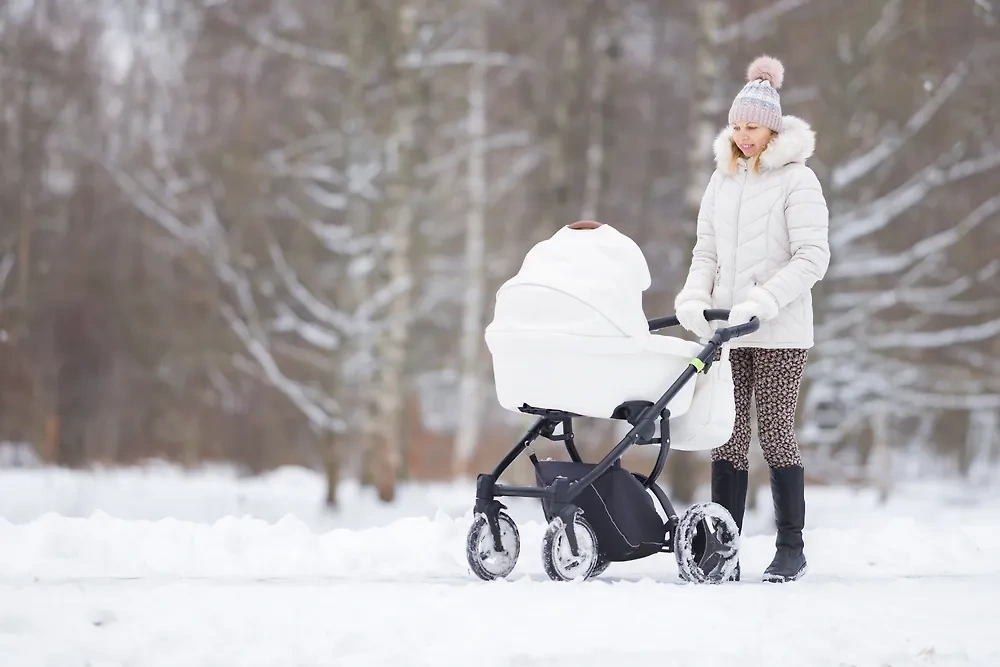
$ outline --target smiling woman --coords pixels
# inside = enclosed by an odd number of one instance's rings
[[[732,102],[727,125],[718,135],[714,144],[717,167],[703,196],[697,220],[697,238],[686,282],[674,303],[680,325],[705,339],[714,333],[704,314],[709,308],[730,310],[728,326],[738,325],[757,317],[761,323],[757,332],[732,342],[731,360],[735,390],[736,418],[731,440],[712,452],[712,500],[727,508],[741,530],[748,483],[748,452],[751,439],[750,398],[756,401],[760,443],[768,465],[777,523],[776,556],[763,575],[765,581],[785,582],[800,578],[806,570],[802,532],[805,524],[803,463],[794,431],[800,382],[814,340],[811,288],[824,277],[830,261],[827,206],[816,174],[805,164],[815,149],[815,136],[808,123],[794,116],[783,116],[778,91],[785,71],[778,60],[762,55],[747,70],[748,81]]]

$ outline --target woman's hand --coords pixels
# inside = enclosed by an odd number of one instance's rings
[[[704,311],[710,309],[710,304],[696,300],[692,300],[683,302],[676,310],[676,316],[681,326],[702,339],[710,338],[714,334],[714,330],[712,326],[705,317]]]
[[[779,313],[779,306],[775,299],[762,289],[757,287],[750,290],[747,299],[735,305],[730,311],[728,322],[729,326],[747,323],[755,316],[762,322],[773,319]]]

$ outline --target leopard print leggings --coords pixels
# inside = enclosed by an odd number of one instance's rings
[[[730,461],[739,471],[749,469],[748,453],[751,437],[750,411],[751,397],[756,399],[758,431],[763,456],[770,467],[801,466],[802,461],[795,433],[795,418],[800,387],[809,349],[768,349],[747,347],[731,349],[729,354],[734,380],[736,414],[733,435],[727,443],[712,451],[712,459]]]

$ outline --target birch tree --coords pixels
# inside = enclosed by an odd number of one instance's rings
[[[726,13],[726,0],[698,0],[695,4],[695,24],[696,34],[691,98],[690,102],[691,118],[687,157],[688,161],[687,186],[685,193],[685,216],[688,231],[687,246],[692,249],[694,243],[695,225],[701,200],[713,169],[712,154],[712,142],[718,130],[717,111],[722,108],[723,64],[717,44],[722,20]],[[681,502],[690,503],[693,499],[699,483],[698,469],[702,464],[701,457],[688,452],[674,452],[668,462],[666,471],[672,493]]]
[[[479,436],[484,394],[483,362],[482,357],[486,286],[485,227],[488,208],[487,162],[488,109],[488,66],[483,58],[469,67],[468,110],[468,155],[467,174],[468,210],[465,235],[465,252],[464,301],[460,337],[460,367],[458,395],[458,426],[455,438],[454,468],[453,474],[457,476],[468,474],[468,464]],[[472,9],[472,39],[475,49],[485,54],[489,50],[486,8],[477,2]]]

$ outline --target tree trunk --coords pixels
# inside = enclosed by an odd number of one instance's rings
[[[892,486],[892,455],[890,438],[891,430],[891,415],[886,407],[879,407],[872,416],[872,448],[867,461],[868,476],[878,493],[879,502],[884,505],[888,500]]]
[[[542,219],[533,236],[536,242],[548,238],[560,227],[573,221],[567,219],[571,188],[569,171],[573,130],[574,92],[582,88],[581,81],[587,74],[583,66],[582,48],[583,44],[582,36],[588,16],[589,3],[582,0],[577,0],[570,11],[568,30],[564,39],[561,68],[556,76],[554,110],[551,124],[548,130],[549,162],[548,179],[549,195],[544,204]]]
[[[481,427],[483,381],[480,360],[482,348],[486,282],[485,251],[485,221],[487,209],[486,154],[487,114],[487,65],[481,61],[472,65],[470,75],[468,120],[469,146],[467,177],[468,211],[466,222],[464,304],[460,345],[459,417],[454,447],[453,476],[460,477],[468,474],[468,464],[475,451]],[[478,38],[478,47],[483,53],[488,50],[484,8],[476,6],[475,28]]]
[[[390,503],[395,497],[395,489],[402,465],[401,446],[405,364],[411,312],[412,274],[410,252],[416,209],[414,198],[416,191],[415,138],[418,107],[418,70],[398,69],[394,72],[395,80],[396,110],[390,147],[391,176],[387,190],[390,215],[389,236],[392,246],[388,262],[388,282],[398,292],[389,307],[385,330],[380,342],[380,388],[376,398],[378,435],[374,475],[379,499]],[[401,2],[397,15],[398,26],[397,43],[401,52],[406,52],[416,43],[419,8],[412,2]]]
[[[353,393],[359,406],[351,413],[349,431],[354,439],[350,457],[343,449],[339,466],[356,464],[359,481],[362,486],[375,486],[375,459],[373,450],[376,441],[377,397],[377,385],[374,368],[367,364],[360,366],[359,371],[340,385],[341,394]],[[350,60],[357,73],[351,80],[345,132],[346,140],[345,173],[364,164],[367,158],[367,138],[364,134],[366,106],[365,102],[367,57],[366,41],[370,34],[368,8],[368,0],[354,0],[351,14],[352,28],[350,42]],[[347,191],[347,225],[357,236],[366,237],[374,232],[371,210],[361,193],[350,187]],[[360,275],[339,285],[345,302],[352,303],[357,309],[371,295],[373,287],[372,271],[365,271]],[[355,320],[355,324],[359,327],[350,343],[350,353],[371,361],[374,357],[376,341],[373,322]]]
[[[341,457],[339,437],[331,431],[326,434],[326,439],[323,445],[323,454],[324,468],[327,484],[325,503],[327,507],[332,508],[337,507],[337,494],[341,473]]]
[[[618,56],[619,47],[618,36],[613,27],[604,24],[600,29],[597,43],[599,51],[595,70],[595,77],[592,93],[589,129],[589,138],[586,156],[586,174],[581,212],[581,218],[585,220],[600,220],[601,212],[601,205],[607,190],[606,157],[610,151],[611,123],[613,100],[611,81],[614,64]]]
[[[694,115],[692,119],[693,140],[690,141],[688,185],[685,198],[687,214],[685,218],[690,235],[690,246],[694,245],[696,219],[702,196],[711,174],[712,142],[714,137],[713,112],[714,88],[721,74],[718,49],[714,42],[723,16],[724,0],[698,0],[696,5],[697,19],[697,49],[695,58],[694,91],[691,107]],[[694,452],[672,452],[670,464],[667,468],[669,482],[672,494],[681,504],[693,502],[699,483],[699,472],[703,458]]]

